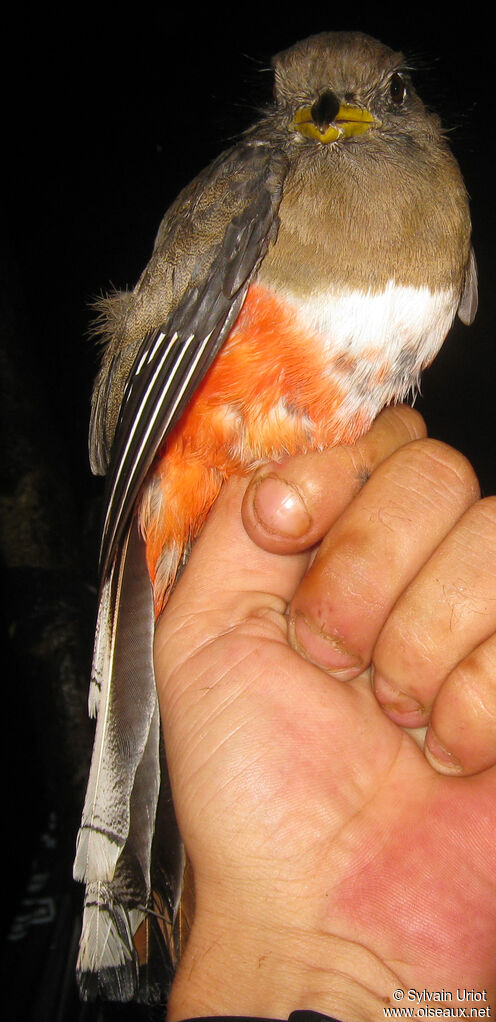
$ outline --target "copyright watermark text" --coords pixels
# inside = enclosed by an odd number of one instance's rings
[[[399,988],[395,989],[392,996],[395,1003],[383,1008],[384,1017],[393,1019],[410,1018],[414,1019],[427,1018],[491,1018],[491,1008],[487,1001],[487,991],[462,987],[454,991],[442,989],[438,990],[417,990],[413,988],[405,989]]]

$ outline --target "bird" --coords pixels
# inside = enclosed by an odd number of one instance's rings
[[[319,32],[273,57],[274,97],[255,123],[181,191],[161,221],[150,260],[133,290],[112,292],[100,301],[98,325],[104,348],[93,394],[89,444],[92,472],[107,475],[100,561],[101,584],[89,702],[91,715],[97,718],[93,756],[74,865],[74,877],[87,885],[77,971],[83,998],[163,1000],[177,957],[176,923],[185,859],[175,819],[162,740],[152,658],[154,626],[223,483],[233,474],[247,474],[266,461],[355,441],[369,428],[382,407],[416,393],[422,370],[434,359],[456,317],[470,325],[477,309],[477,276],[467,191],[438,116],[424,106],[412,83],[412,69],[404,56],[364,32]]]

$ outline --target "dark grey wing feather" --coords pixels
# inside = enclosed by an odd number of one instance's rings
[[[458,310],[458,316],[465,325],[471,325],[476,315],[478,304],[478,293],[477,268],[474,250],[471,247],[469,261],[466,271],[463,291]]]
[[[102,539],[101,558],[102,577],[106,575],[121,534],[133,510],[139,491],[157,450],[180,417],[217,354],[239,313],[249,285],[276,234],[278,210],[286,168],[284,159],[275,160],[267,146],[248,147],[245,143],[242,153],[245,162],[247,151],[253,166],[251,176],[244,182],[247,193],[244,208],[228,225],[203,279],[187,291],[168,320],[145,338],[136,356],[125,390],[107,478],[106,513]]]

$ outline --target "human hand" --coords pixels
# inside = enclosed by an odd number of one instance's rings
[[[388,716],[403,727],[419,729],[422,742],[428,724],[425,752],[435,769],[452,774],[473,774],[496,763],[496,521],[496,497],[481,502],[477,478],[465,458],[443,444],[429,441],[403,448],[377,471],[336,523],[336,499],[348,498],[349,490],[334,480],[336,458],[355,459],[358,475],[362,469],[362,445],[261,469],[253,478],[244,499],[244,522],[253,541],[270,551],[293,552],[323,538],[314,561],[298,587],[289,607],[289,642],[302,655],[342,680],[351,680],[372,664],[375,694]],[[273,510],[287,484],[294,485],[294,497],[278,512]],[[295,531],[298,521],[304,529],[299,536],[283,537],[277,526]],[[376,424],[389,432],[394,423],[388,411]],[[296,505],[299,494],[306,505],[310,528]],[[405,408],[397,411],[402,424]]]
[[[475,516],[486,576],[496,559],[479,526],[493,508],[491,502],[478,503],[475,477],[459,454],[431,441],[405,444],[423,431],[418,416],[404,410],[387,412],[360,446],[322,454],[316,474],[311,460],[270,470],[297,479],[313,521],[306,533],[281,541],[272,524],[261,539],[262,488],[255,479],[244,498],[246,528],[270,550],[253,545],[242,526],[240,512],[246,481],[234,480],[224,489],[157,629],[156,659],[170,769],[180,827],[194,869],[197,904],[192,933],[171,995],[170,1018],[226,1013],[283,1017],[298,1007],[310,1007],[346,1019],[380,1018],[395,989],[487,991],[488,1001],[494,994],[496,910],[494,827],[496,820],[496,777],[490,768],[474,777],[445,777],[432,767],[408,733],[382,711],[370,687],[371,662],[392,680],[397,678],[395,633],[410,666],[425,648],[425,636],[415,629],[415,593],[434,592],[432,623],[443,625],[446,586],[432,581],[448,579],[466,545],[463,511]],[[334,637],[333,650],[342,656],[343,640],[359,659],[339,681],[295,652],[288,643],[288,604],[291,638],[302,651],[299,615]],[[481,661],[474,620],[490,619],[489,584],[483,590],[486,610],[450,615],[453,651],[472,648],[475,666]],[[437,733],[443,742],[451,703],[439,707],[445,684],[438,679],[417,691],[428,692]],[[473,770],[478,744],[462,733],[456,756]],[[306,546],[326,536],[311,567]],[[490,690],[488,671],[482,671],[482,689]],[[406,723],[427,723],[425,712]],[[475,600],[481,578],[480,572],[472,583]],[[329,493],[319,480],[334,481]],[[434,628],[430,648],[438,650]],[[472,727],[485,717],[482,707]]]

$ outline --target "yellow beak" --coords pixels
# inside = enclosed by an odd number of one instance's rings
[[[337,114],[332,123],[327,126],[320,127],[313,121],[311,107],[303,107],[298,110],[290,128],[309,138],[315,139],[325,144],[344,138],[354,137],[362,134],[378,123],[366,109],[341,104]]]

